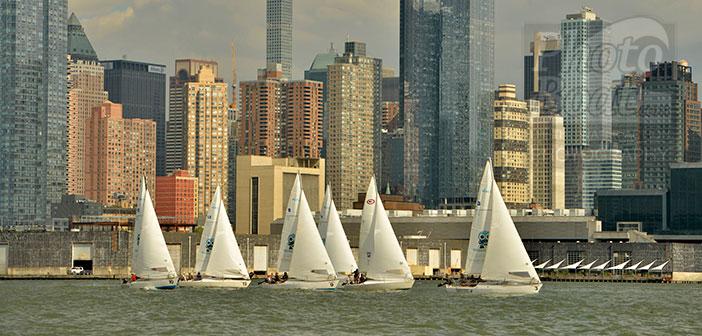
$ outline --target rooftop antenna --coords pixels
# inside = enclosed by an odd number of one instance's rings
[[[350,42],[350,35],[351,34],[347,33],[347,37],[346,42]]]
[[[231,45],[232,77],[232,106],[236,109],[237,94],[236,90],[237,86],[237,79],[235,61],[235,45],[234,40],[231,41]]]

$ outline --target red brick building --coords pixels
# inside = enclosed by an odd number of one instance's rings
[[[198,191],[197,187],[198,179],[189,175],[187,171],[183,170],[177,170],[168,176],[160,176],[156,178],[155,209],[160,224],[194,224],[197,217],[198,196]]]

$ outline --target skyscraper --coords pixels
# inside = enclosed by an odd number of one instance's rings
[[[495,97],[494,106],[494,177],[508,208],[526,209],[531,201],[530,178],[530,117],[526,102],[516,100],[516,87],[512,85],[500,85]]]
[[[167,176],[166,169],[166,70],[165,65],[125,60],[111,60],[102,62],[105,69],[105,90],[108,91],[109,100],[122,105],[122,116],[126,119],[148,119],[156,122],[156,176]]]
[[[107,206],[117,204],[127,207],[136,207],[139,195],[141,176],[145,177],[148,186],[151,191],[155,185],[156,137],[156,124],[153,120],[133,118],[125,120],[122,116],[122,106],[108,101],[93,108],[86,129],[86,153],[85,196]]]
[[[196,77],[199,71],[203,66],[208,67],[213,71],[216,83],[222,83],[223,79],[218,77],[218,65],[216,62],[190,59],[181,59],[175,61],[175,75],[169,78],[169,119],[166,127],[165,142],[165,169],[167,174],[171,174],[173,171],[185,169],[184,144],[184,133],[183,129],[185,122],[186,98],[184,88],[187,83],[196,81]]]
[[[77,195],[85,195],[86,125],[91,113],[91,109],[105,102],[108,98],[108,94],[104,89],[104,68],[99,64],[97,56],[75,14],[71,14],[68,23],[68,53],[69,57],[68,74],[68,114],[67,193]]]
[[[492,156],[494,71],[494,32],[495,9],[494,0],[403,0],[400,4],[400,116],[404,120],[405,156],[405,194],[429,206],[456,207],[469,207],[473,206],[485,161]]]
[[[641,126],[643,121],[641,117],[641,109],[643,90],[644,77],[638,74],[634,73],[623,75],[621,81],[615,82],[612,97],[612,140],[613,148],[618,149],[622,151],[622,187],[626,189],[640,189],[642,186],[642,141]]]
[[[335,57],[339,56],[339,55],[334,48],[333,42],[328,52],[326,53],[320,53],[316,55],[309,69],[304,71],[304,77],[306,80],[310,80],[322,82],[322,92],[323,110],[322,112],[324,116],[323,127],[323,135],[327,133],[328,124],[326,112],[328,108],[327,103],[327,81],[328,65],[333,64]],[[322,152],[321,157],[326,157],[326,137],[324,137]]]
[[[650,69],[643,87],[643,100],[641,113],[643,121],[642,137],[643,141],[643,178],[644,188],[666,188],[669,178],[670,164],[677,162],[699,162],[702,155],[701,147],[702,143],[700,102],[698,98],[698,85],[692,81],[692,68],[685,60],[650,64]]]
[[[328,112],[327,164],[326,169],[327,181],[331,185],[334,199],[339,209],[352,208],[352,204],[358,193],[365,191],[373,173],[380,177],[380,134],[382,113],[380,109],[382,74],[382,60],[365,56],[365,44],[358,42],[347,42],[345,55],[336,58],[334,64],[329,65],[328,80]]]
[[[527,104],[539,103],[539,113],[535,113],[531,107],[531,148],[530,152],[531,158],[531,184],[533,201],[548,209],[563,209],[565,205],[565,135],[562,115],[540,112],[542,103],[534,100],[528,100]]]
[[[198,71],[194,81],[185,83],[183,87],[183,115],[182,136],[184,168],[190,175],[198,179],[198,214],[206,213],[217,185],[221,187],[222,197],[225,205],[228,205],[228,157],[229,153],[228,144],[230,120],[229,111],[228,84],[217,81],[214,70],[211,66],[203,65]]]
[[[290,80],[292,77],[292,71],[293,31],[292,27],[293,19],[293,0],[266,0],[266,21],[267,25],[266,34],[266,63],[278,63],[282,65],[283,78]]]
[[[2,22],[0,28],[0,115],[0,156],[3,162],[0,166],[0,225],[11,225],[28,226],[44,224],[51,214],[51,204],[59,202],[66,189],[67,115],[67,78],[66,74],[67,58],[67,0],[46,1],[40,0],[3,0],[0,4],[2,11]]]
[[[524,56],[524,94],[525,100],[531,99],[539,92],[547,93],[555,99],[557,106],[560,106],[561,82],[561,51],[560,40],[556,33],[549,33],[535,32],[534,39],[530,44],[531,55]]]
[[[605,43],[609,41],[609,34],[606,21],[597,16],[589,7],[578,13],[568,15],[561,23],[561,113],[564,118],[566,153],[566,176],[565,180],[566,208],[584,208],[593,203],[589,194],[584,192],[585,176],[594,176],[604,171],[592,172],[585,171],[595,165],[584,165],[584,151],[590,150],[599,151],[588,157],[615,157],[617,153],[606,154],[600,151],[611,149],[611,85],[608,64],[610,55],[606,52]],[[621,176],[621,168],[611,172],[612,176],[606,180],[616,179],[617,170]],[[618,161],[622,162],[620,152]]]
[[[284,133],[285,143],[283,157],[307,158],[320,158],[322,153],[323,137],[323,84],[320,82],[304,80],[283,83],[283,103]]]
[[[281,157],[283,150],[283,101],[281,77],[282,73],[280,64],[271,63],[264,69],[259,69],[258,81],[245,81],[240,83],[240,102],[239,106],[241,115],[239,133],[240,139],[239,143],[241,155],[251,155],[275,157]]]

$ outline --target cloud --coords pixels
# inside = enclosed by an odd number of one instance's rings
[[[132,7],[128,7],[123,10],[117,10],[105,15],[97,16],[82,20],[81,22],[85,29],[90,31],[93,38],[99,38],[114,32],[120,31],[124,28],[125,24],[132,20],[134,16],[134,10]]]

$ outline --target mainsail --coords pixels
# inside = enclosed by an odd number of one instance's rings
[[[300,199],[302,190],[300,174],[297,174],[294,184],[290,193],[281,234],[279,251],[280,255],[278,260],[277,269],[288,269],[290,265],[292,254],[296,239],[295,235],[298,217],[297,214],[299,207]]]
[[[142,178],[141,188],[136,217],[135,228],[133,235],[134,253],[133,257],[132,272],[144,279],[162,279],[173,278],[177,275],[161,230],[157,218],[148,190],[146,189],[145,180]]]
[[[349,274],[358,268],[350,247],[336,208],[331,196],[331,187],[327,186],[326,192],[320,217],[319,229],[322,241],[324,242],[327,252],[335,270],[339,274]]]
[[[373,176],[369,184],[363,206],[361,222],[359,234],[359,256],[358,264],[360,272],[367,272],[368,266],[368,258],[365,256],[372,247],[373,242],[368,239],[372,239],[371,224],[377,202],[380,199],[377,196],[377,190],[375,177]]]
[[[474,220],[471,225],[471,230],[465,268],[466,275],[480,275],[483,268],[487,246],[489,245],[490,225],[492,218],[491,188],[494,178],[490,161],[487,160],[479,188],[478,199],[476,205]]]
[[[207,215],[196,257],[195,272],[204,273],[206,269],[214,244],[216,224],[220,210],[221,191],[219,185],[217,187],[209,209]]]

